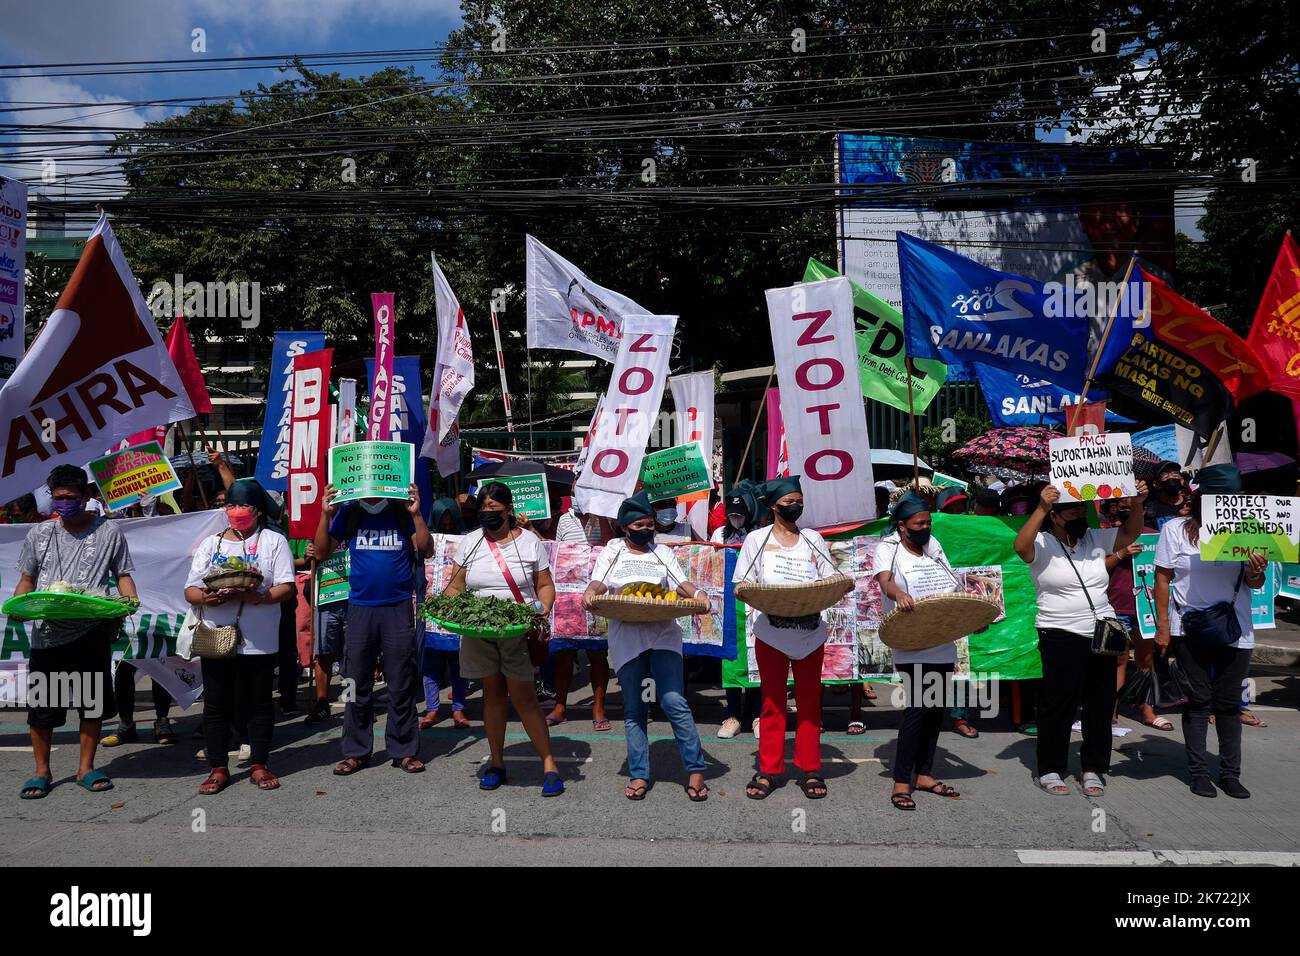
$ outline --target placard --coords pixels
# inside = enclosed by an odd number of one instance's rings
[[[158,441],[149,441],[92,461],[89,466],[102,495],[106,508],[114,511],[137,503],[142,493],[157,495],[180,489],[182,485]]]
[[[712,474],[701,442],[695,441],[648,454],[644,458],[641,474],[643,487],[652,502],[711,490],[714,484]]]
[[[317,565],[315,583],[315,606],[348,600],[350,592],[350,549],[345,547],[332,554]]]
[[[1261,554],[1269,560],[1293,563],[1300,557],[1300,524],[1297,520],[1299,498],[1263,495],[1204,495],[1201,500],[1200,552],[1203,561],[1244,561],[1254,554]]]
[[[336,491],[335,503],[340,503],[370,497],[407,499],[410,493],[409,486],[414,480],[414,447],[411,443],[367,441],[335,446],[330,449],[328,481]]]
[[[549,492],[545,473],[512,476],[495,476],[492,480],[504,484],[510,489],[515,513],[531,520],[547,520],[551,518]]]
[[[1101,434],[1088,434],[1072,437],[1053,438],[1049,441],[1050,483],[1060,491],[1060,504],[1136,496],[1137,490],[1133,467],[1133,448],[1130,433],[1112,432]]]

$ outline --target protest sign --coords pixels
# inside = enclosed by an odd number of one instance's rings
[[[292,419],[292,364],[295,357],[305,353],[325,349],[325,335],[322,331],[307,332],[276,332],[273,341],[271,359],[271,370],[266,392],[266,409],[256,468],[254,476],[265,489],[287,493]]]
[[[316,593],[314,602],[316,606],[348,600],[350,589],[350,549],[345,547],[332,554],[317,565],[315,585]]]
[[[27,204],[28,186],[21,182],[0,176],[0,386],[12,375],[23,355],[25,342],[25,284],[26,268],[25,257],[28,223]]]
[[[514,476],[496,476],[493,480],[506,485],[511,491],[514,512],[531,520],[537,519],[546,520],[551,518],[549,494],[545,473]]]
[[[1155,550],[1160,535],[1148,532],[1137,539],[1143,550],[1133,558],[1133,588],[1136,601],[1137,619],[1141,636],[1146,639],[1153,639],[1156,631],[1155,597]],[[1277,596],[1283,593],[1285,577],[1281,567],[1274,565],[1275,573],[1268,574],[1263,589],[1251,591],[1252,626],[1255,630],[1276,628],[1276,621],[1274,604]],[[1170,608],[1171,624],[1177,615],[1177,609]]]
[[[1297,498],[1262,495],[1204,495],[1201,500],[1200,554],[1204,561],[1246,561],[1251,555],[1259,554],[1271,561],[1296,562],[1300,553],[1300,524]]]
[[[1129,433],[1115,432],[1102,434],[1087,434],[1074,437],[1053,438],[1049,441],[1050,483],[1061,491],[1060,504],[1135,496],[1137,491],[1133,468],[1133,447]]]
[[[411,443],[367,441],[335,446],[330,450],[328,480],[337,492],[335,502],[340,503],[370,497],[407,499],[410,485],[414,480],[414,447]]]
[[[294,539],[311,539],[319,525],[324,489],[325,453],[330,444],[328,390],[333,349],[324,349],[297,356],[291,361],[291,432],[287,500],[289,508],[289,536]]]
[[[159,495],[181,488],[181,483],[158,441],[149,441],[92,461],[89,466],[102,495],[105,506],[113,511],[135,504],[143,493]]]
[[[695,441],[645,455],[642,467],[641,478],[644,489],[652,502],[711,490],[713,486],[712,474],[701,442]]]

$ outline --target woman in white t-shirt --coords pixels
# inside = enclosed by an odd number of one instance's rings
[[[1015,537],[1015,552],[1029,565],[1037,594],[1037,626],[1043,678],[1038,703],[1037,765],[1039,786],[1052,796],[1070,793],[1063,779],[1068,770],[1071,727],[1080,708],[1083,741],[1081,746],[1082,786],[1087,796],[1102,797],[1111,758],[1111,723],[1116,695],[1116,657],[1092,653],[1091,637],[1098,619],[1117,617],[1108,600],[1109,574],[1106,567],[1106,557],[1124,549],[1141,534],[1146,485],[1139,481],[1129,518],[1121,528],[1089,528],[1083,502],[1060,501],[1060,491],[1052,485],[1043,486],[1038,504]]]
[[[956,660],[956,645],[950,641],[927,649],[915,651],[893,650],[894,669],[900,673],[907,703],[899,733],[893,770],[894,784],[890,802],[899,810],[916,810],[911,794],[918,789],[953,799],[961,796],[956,789],[934,779],[931,772]],[[882,595],[882,615],[897,607],[910,611],[916,598],[962,590],[939,542],[932,535],[932,517],[926,501],[916,492],[908,492],[896,502],[890,514],[892,530],[879,544],[873,560]],[[927,687],[937,680],[945,689],[940,701],[928,700]]]
[[[643,800],[649,788],[648,699],[656,699],[672,726],[683,765],[689,776],[686,794],[696,803],[707,799],[709,791],[704,782],[705,763],[696,726],[685,695],[681,624],[676,620],[650,622],[608,620],[609,655],[622,690],[629,778],[624,794],[628,800]],[[682,598],[708,600],[705,594],[688,581],[670,548],[655,543],[655,515],[645,491],[623,501],[615,522],[626,536],[614,539],[600,551],[582,602],[589,610],[593,599],[608,592],[619,593],[628,584],[647,583],[675,590]],[[644,692],[653,686],[651,696]]]
[[[1210,798],[1217,795],[1210,777],[1206,749],[1209,722],[1213,713],[1219,744],[1219,784],[1227,795],[1240,799],[1248,798],[1250,793],[1241,783],[1241,722],[1238,716],[1254,642],[1250,591],[1265,585],[1268,562],[1262,555],[1252,555],[1248,562],[1203,561],[1199,552],[1201,501],[1204,494],[1238,494],[1242,485],[1238,468],[1225,464],[1201,468],[1190,502],[1191,516],[1170,519],[1161,529],[1155,556],[1156,576],[1155,605],[1157,625],[1155,640],[1159,653],[1168,653],[1172,636],[1177,638],[1177,656],[1190,688],[1182,719],[1192,793]],[[1227,614],[1207,620],[1203,612],[1220,604],[1230,605],[1239,637],[1233,641]]]
[[[454,556],[446,596],[464,592],[531,605],[542,620],[548,618],[555,599],[555,590],[546,549],[536,534],[518,526],[510,487],[496,480],[482,485],[476,500],[479,529],[463,536]],[[479,777],[480,790],[495,790],[507,781],[503,755],[508,702],[512,703],[544,767],[543,797],[559,796],[565,789],[551,750],[547,726],[536,697],[528,637],[486,638],[461,636],[460,673],[463,678],[481,680],[484,694],[484,727],[490,750],[490,761]]]
[[[195,550],[184,594],[207,625],[237,625],[244,641],[230,658],[203,658],[205,756],[212,770],[198,791],[206,795],[217,794],[229,784],[228,747],[233,728],[247,729],[252,755],[251,780],[262,790],[277,789],[279,780],[267,767],[274,721],[272,689],[279,648],[280,605],[293,594],[295,577],[292,556],[287,538],[265,525],[270,503],[260,483],[246,478],[230,485],[224,508],[228,528],[203,540]],[[203,581],[224,558],[241,557],[263,574],[261,584],[255,588],[210,590]]]
[[[710,543],[740,548],[751,531],[758,527],[758,503],[754,493],[757,485],[748,479],[737,482],[725,498],[724,511],[725,523],[714,531],[710,538]],[[760,725],[758,715],[760,707],[760,696],[758,688],[726,687],[724,691],[725,701],[724,719],[717,733],[717,738],[728,739],[736,737],[745,723],[749,723],[756,739],[759,737]]]
[[[794,765],[803,775],[799,786],[810,800],[824,798],[828,791],[820,772],[821,700],[821,676],[827,630],[820,615],[792,618],[774,617],[751,608],[746,623],[753,638],[760,676],[761,704],[758,770],[745,788],[749,799],[766,799],[784,770],[787,678],[792,670],[797,713]],[[796,523],[803,513],[803,495],[798,475],[770,480],[759,487],[758,499],[773,511],[773,526],[749,534],[739,554],[735,583],[786,584],[810,583],[838,574],[824,539],[815,530],[798,528]],[[741,588],[735,596],[743,600]]]

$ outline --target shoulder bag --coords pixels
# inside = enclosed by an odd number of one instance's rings
[[[1078,579],[1095,621],[1094,629],[1091,639],[1091,650],[1093,654],[1116,657],[1125,656],[1128,651],[1128,633],[1118,619],[1112,617],[1102,618],[1097,615],[1096,609],[1080,573],[1074,563],[1067,547],[1057,539],[1066,558]]]
[[[1190,642],[1209,647],[1234,645],[1242,636],[1242,628],[1236,612],[1235,602],[1244,579],[1245,569],[1243,564],[1231,600],[1218,602],[1205,609],[1179,610],[1184,638]],[[1172,582],[1170,592],[1173,601]]]

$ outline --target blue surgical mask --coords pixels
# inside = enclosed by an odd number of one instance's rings
[[[677,511],[675,507],[669,508],[657,509],[655,513],[657,523],[661,525],[671,525],[676,523],[677,519]]]

